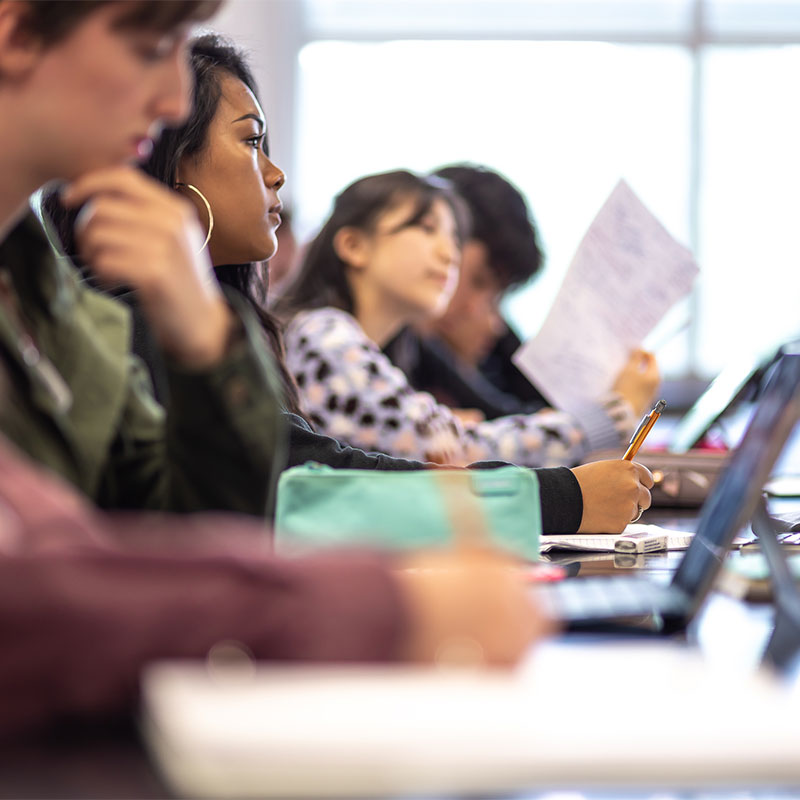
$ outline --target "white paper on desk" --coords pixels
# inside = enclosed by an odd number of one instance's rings
[[[555,407],[576,413],[585,402],[594,399],[608,391],[630,355],[674,304],[689,293],[699,270],[690,251],[674,239],[636,196],[625,181],[620,180],[584,236],[544,324],[536,336],[522,345],[514,356],[514,362],[536,385]]]
[[[540,536],[540,552],[545,553],[555,550],[592,551],[613,553],[616,542],[622,534],[554,534]],[[667,539],[666,550],[686,550],[694,537],[694,533],[667,529],[656,525],[640,523],[631,523],[624,529],[623,534],[644,533],[655,535],[665,535]]]
[[[607,533],[593,534],[543,534],[540,538],[540,552],[544,554],[554,551],[563,550],[585,552],[600,552],[613,553],[616,541],[624,534],[645,533],[656,535],[665,535],[667,539],[666,551],[684,550],[688,549],[692,542],[695,534],[691,532],[669,529],[657,525],[641,523],[631,523],[624,529],[623,534],[611,534]],[[735,536],[732,544],[732,548],[738,548],[752,540],[745,536]]]
[[[574,797],[576,788],[603,788],[608,796],[668,788],[800,786],[800,698],[793,702],[788,689],[769,673],[753,672],[728,658],[713,662],[675,643],[565,642],[544,643],[518,670],[443,670],[395,667],[258,667],[226,678],[223,672],[210,672],[204,662],[152,664],[143,676],[144,725],[149,745],[172,786],[180,796],[199,798],[329,798],[519,794],[522,790],[560,791]]]

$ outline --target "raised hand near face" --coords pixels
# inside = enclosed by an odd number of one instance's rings
[[[80,254],[99,280],[108,285],[125,285],[136,291],[144,311],[164,351],[185,368],[201,369],[215,364],[225,354],[233,322],[233,317],[213,275],[208,257],[201,249],[205,236],[193,207],[188,201],[131,167],[122,166],[94,171],[74,180],[61,194],[66,207],[83,207],[76,226],[76,238]]]

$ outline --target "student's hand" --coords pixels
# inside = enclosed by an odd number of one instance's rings
[[[635,350],[631,355],[628,361],[618,375],[612,388],[626,400],[637,415],[641,415],[649,408],[660,382],[660,376],[657,361],[653,354],[642,350]]]
[[[554,623],[535,607],[529,590],[525,589],[520,568],[507,558],[487,551],[463,549],[456,551],[422,553],[405,560],[398,574],[411,614],[411,630],[405,653],[408,660],[449,664],[513,665],[527,651],[531,643],[554,630]]]
[[[590,463],[571,469],[579,483],[583,498],[583,514],[578,533],[620,533],[639,513],[639,507],[644,510],[650,507],[651,501],[650,490],[654,484],[653,476],[647,468],[635,462],[618,459]]]
[[[81,256],[100,280],[109,285],[123,284],[136,291],[143,309],[163,349],[185,367],[198,369],[214,365],[225,353],[233,322],[233,317],[214,277],[207,253],[199,252],[205,237],[193,207],[188,201],[131,167],[115,167],[90,173],[79,178],[66,188],[61,198],[68,208],[86,203],[76,226],[76,238]]]

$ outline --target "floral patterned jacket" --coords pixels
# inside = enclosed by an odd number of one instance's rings
[[[601,402],[586,407],[579,418],[550,408],[533,414],[512,415],[474,424],[464,424],[449,407],[440,404],[429,394],[413,390],[407,378],[367,336],[353,316],[332,306],[298,313],[286,329],[287,363],[301,390],[306,411],[319,431],[367,450],[376,450],[400,457],[460,465],[487,459],[497,459],[531,467],[547,467],[578,464],[589,451],[625,445],[636,420],[631,409],[619,395],[611,394]]]

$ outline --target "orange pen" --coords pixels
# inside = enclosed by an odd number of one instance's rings
[[[651,411],[643,418],[630,441],[629,445],[622,458],[624,460],[632,460],[640,448],[656,421],[660,416],[666,406],[666,401],[661,398],[655,405]]]

